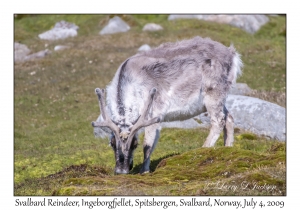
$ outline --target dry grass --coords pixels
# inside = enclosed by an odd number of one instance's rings
[[[283,107],[286,107],[286,92],[269,91],[261,90],[254,90],[247,96],[249,96],[257,98],[274,103],[279,105]]]

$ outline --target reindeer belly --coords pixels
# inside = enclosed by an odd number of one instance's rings
[[[171,101],[165,115],[164,116],[164,121],[171,121],[184,120],[189,119],[202,113],[206,111],[206,109],[203,103],[203,99],[200,94],[199,96],[189,98],[188,100],[184,101],[180,101],[180,99],[175,99]]]

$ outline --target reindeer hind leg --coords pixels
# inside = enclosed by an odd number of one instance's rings
[[[233,146],[234,138],[234,122],[233,118],[228,111],[224,105],[225,122],[224,131],[224,145],[227,146]]]
[[[220,135],[225,126],[226,122],[225,123],[226,116],[223,109],[225,102],[225,98],[213,97],[213,94],[209,95],[206,95],[204,99],[204,103],[208,112],[210,116],[211,126],[209,134],[205,141],[203,145],[203,147],[210,147],[214,146]]]

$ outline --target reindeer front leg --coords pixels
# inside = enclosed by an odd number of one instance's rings
[[[145,127],[145,134],[143,147],[144,155],[144,161],[141,169],[140,170],[140,174],[147,173],[151,172],[150,171],[150,157],[156,145],[159,138],[161,127],[160,123],[156,123],[149,126]]]

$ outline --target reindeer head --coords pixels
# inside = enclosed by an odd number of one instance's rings
[[[115,174],[127,174],[131,169],[133,165],[132,159],[133,155],[133,151],[136,149],[138,140],[137,137],[137,132],[140,128],[148,126],[161,121],[161,117],[157,117],[147,120],[150,108],[152,104],[156,89],[152,87],[148,98],[145,102],[144,110],[143,111],[132,125],[127,125],[121,122],[122,121],[117,122],[112,120],[106,112],[105,95],[105,90],[103,89],[96,88],[95,91],[98,97],[100,109],[103,121],[99,122],[92,122],[92,127],[109,127],[112,131],[112,136],[110,140],[110,143],[114,151],[115,155],[116,164],[115,169]]]

